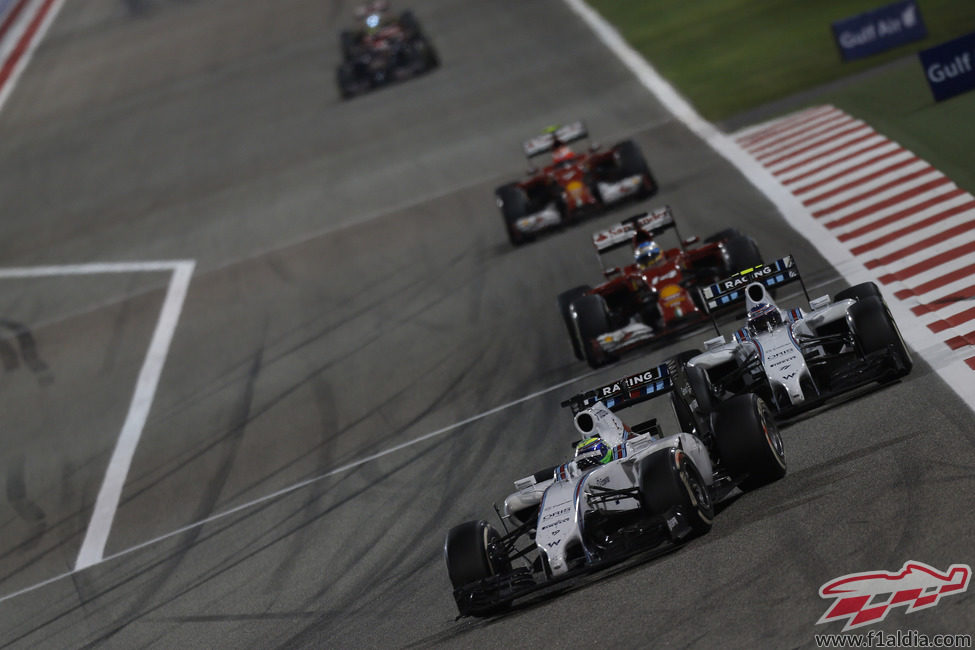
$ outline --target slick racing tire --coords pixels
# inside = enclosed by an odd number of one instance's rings
[[[782,478],[786,472],[786,459],[781,436],[773,415],[764,400],[753,393],[735,396],[722,403],[717,413],[715,437],[717,451],[722,463],[735,479],[746,477],[738,486],[744,491],[752,490]]]
[[[681,432],[694,434],[700,436],[700,426],[689,403],[679,394],[678,390],[673,390],[670,394],[672,404]],[[693,349],[681,352],[671,359],[676,371],[675,375],[682,375],[688,383],[686,362],[702,353],[698,349]],[[673,377],[675,388],[680,380],[678,376]]]
[[[498,206],[501,211],[510,243],[515,246],[519,246],[529,240],[529,236],[516,229],[515,223],[528,214],[528,198],[523,190],[515,183],[510,183],[497,188],[495,192]]]
[[[892,381],[908,374],[913,366],[912,357],[885,303],[878,296],[866,296],[851,306],[848,312],[853,330],[854,339],[862,354],[867,355],[880,350],[888,349],[899,358],[899,369],[890,373],[881,379],[882,382]]]
[[[343,30],[340,34],[340,46],[344,61],[351,61],[354,57],[355,51],[358,41],[355,33],[349,30]]]
[[[710,414],[718,409],[720,402],[712,393],[709,380],[704,369],[700,367],[688,367],[685,362],[683,367],[687,377],[688,383],[697,402],[697,408],[705,418],[710,419]]]
[[[738,234],[724,240],[723,245],[727,274],[731,274],[760,265],[763,260],[756,242],[750,237]]]
[[[461,587],[491,576],[505,573],[511,570],[510,560],[500,557],[492,550],[492,546],[498,542],[501,536],[495,528],[483,520],[466,522],[450,529],[445,540],[444,553],[448,574],[452,584],[456,588]]]
[[[633,140],[626,140],[619,143],[613,148],[619,165],[619,173],[621,178],[637,175],[643,176],[643,186],[636,196],[640,199],[649,198],[657,192],[658,186],[638,145]]]
[[[355,82],[356,84],[354,67],[348,63],[343,63],[337,69],[337,84],[340,94],[343,99],[347,99],[353,97],[356,93]]]
[[[651,514],[665,517],[675,506],[681,510],[692,530],[692,537],[703,535],[711,529],[714,516],[713,504],[709,488],[704,483],[697,469],[687,455],[679,449],[670,449],[654,454],[640,461],[639,470],[639,493],[642,506]]]
[[[400,15],[399,22],[400,27],[407,35],[420,35],[422,32],[418,21],[412,11],[406,10]]]
[[[855,285],[840,291],[834,296],[834,301],[849,299],[860,300],[869,297],[875,297],[883,301],[882,295],[876,284],[872,282],[867,282]]]
[[[423,58],[423,71],[428,72],[436,68],[440,65],[440,61],[439,54],[430,41],[423,37],[415,42],[414,47],[416,51],[421,53]]]
[[[733,238],[745,236],[738,229],[732,228],[728,228],[705,238],[704,243],[714,243]]]
[[[597,294],[582,295],[570,305],[575,314],[575,324],[577,328],[579,342],[582,348],[583,357],[591,367],[597,368],[603,365],[607,360],[605,355],[594,339],[610,330],[610,323],[607,305],[604,298]]]
[[[584,360],[584,356],[582,344],[579,338],[570,310],[572,303],[590,291],[591,287],[587,285],[581,285],[559,294],[558,299],[559,310],[567,330],[570,341],[576,358],[580,360]]]

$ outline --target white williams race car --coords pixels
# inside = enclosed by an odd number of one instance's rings
[[[876,285],[868,282],[838,292],[832,301],[828,294],[809,301],[809,310],[779,308],[769,294],[769,289],[801,279],[792,256],[788,256],[772,263],[743,271],[703,290],[709,309],[744,300],[747,312],[747,324],[733,334],[731,342],[722,337],[705,342],[705,353],[687,352],[681,355],[694,396],[692,409],[697,420],[706,420],[709,414],[720,410],[720,404],[741,394],[756,393],[775,409],[778,416],[787,417],[821,404],[830,398],[870,383],[892,381],[909,373],[912,367],[911,356]]]
[[[722,404],[711,429],[665,436],[654,418],[628,426],[614,412],[662,395],[669,395],[678,412],[688,409],[683,396],[690,393],[679,363],[670,362],[574,397],[562,404],[572,408],[578,440],[574,459],[514,482],[517,490],[505,499],[502,518],[503,534],[485,521],[470,521],[450,529],[445,539],[445,560],[460,615],[486,616],[504,611],[516,600],[552,583],[603,567],[640,551],[677,543],[708,531],[712,527],[713,505],[737,486],[747,491],[782,477],[787,472],[782,442],[768,406],[756,395],[743,395]]]

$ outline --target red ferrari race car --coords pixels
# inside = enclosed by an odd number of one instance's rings
[[[629,218],[607,229],[595,233],[592,238],[606,281],[594,287],[580,286],[558,295],[558,302],[576,357],[585,360],[594,368],[614,360],[624,351],[660,340],[706,322],[709,315],[700,290],[733,272],[761,264],[762,258],[755,240],[733,229],[724,230],[707,238],[703,244],[690,248],[700,240],[696,237],[681,239],[669,205],[654,211]],[[631,256],[632,264],[617,266],[607,265],[606,255],[624,248]],[[663,250],[655,239],[667,230],[674,230],[680,247]]]
[[[523,143],[524,151],[530,162],[527,179],[498,187],[495,192],[510,241],[516,246],[532,239],[536,233],[604,210],[627,199],[645,199],[657,192],[657,185],[637,144],[631,140],[621,141],[606,151],[592,143],[585,153],[578,153],[567,145],[589,137],[583,122],[574,122],[548,131]],[[539,170],[534,165],[533,158],[549,153],[552,157],[551,163]]]

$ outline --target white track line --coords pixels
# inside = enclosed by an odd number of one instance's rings
[[[819,220],[813,218],[809,210],[778,181],[773,174],[754,159],[731,138],[703,119],[685,99],[638,53],[622,37],[618,31],[582,0],[563,0],[618,57],[661,104],[718,153],[725,158],[774,205],[784,220],[809,241],[851,285],[876,280],[876,274],[865,268],[862,261],[852,255]],[[975,384],[972,380],[972,371],[960,356],[943,354],[947,349],[940,337],[933,337],[921,321],[915,317],[904,303],[893,296],[894,291],[904,286],[899,282],[881,288],[905,338],[971,409],[975,411]],[[848,150],[822,157],[783,174],[787,179],[848,155],[852,152],[886,140],[881,135],[853,144]],[[748,136],[756,131],[747,131]]]
[[[195,266],[194,260],[76,264],[72,265],[0,268],[0,280],[147,272],[171,272],[171,276],[165,299],[145,358],[142,366],[123,426],[118,438],[94,507],[93,513],[77,558],[75,570],[83,569],[101,561],[107,540],[131,463],[149,413]]]
[[[63,579],[70,577],[88,566],[116,559],[205,525],[286,495],[336,475],[341,474],[420,443],[445,434],[472,423],[536,398],[566,387],[589,377],[598,372],[593,370],[583,374],[505,403],[441,428],[336,468],[208,517],[105,557],[99,557],[98,561],[84,566],[79,562],[74,569],[17,591],[0,596],[0,603],[36,590]]]
[[[81,570],[101,561],[128,472],[148,416],[185,299],[195,264],[194,262],[180,262],[173,267],[172,276],[150,345],[141,369],[127,415],[108,466],[103,483],[99,492],[88,528],[77,558],[75,569]]]

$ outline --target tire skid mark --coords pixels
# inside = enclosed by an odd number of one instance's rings
[[[376,486],[371,483],[333,504],[326,506],[313,518],[293,524],[286,530],[281,530],[289,521],[301,514],[304,509],[304,504],[283,515],[274,523],[264,528],[263,532],[248,546],[246,551],[236,555],[222,554],[217,566],[171,595],[150,606],[144,601],[142,611],[129,613],[124,619],[115,615],[105,618],[117,620],[110,630],[105,630],[85,647],[96,647],[108,641],[127,626],[172,603],[276,545],[297,532],[318,522],[353,499]],[[79,610],[148,575],[157,570],[164,569],[176,559],[180,559],[197,546],[214,539],[234,527],[265,512],[291,495],[290,493],[279,500],[269,501],[243,512],[236,519],[213,524],[213,530],[206,533],[201,532],[193,538],[188,546],[181,544],[178,548],[150,561],[146,566],[117,580],[89,596],[87,601],[74,603],[12,639],[4,647],[12,646],[24,641],[37,632],[75,614]],[[432,443],[427,449],[419,450],[393,467],[379,480],[380,484],[408,468],[421,459],[437,451],[438,447]],[[130,602],[127,594],[115,594],[115,600],[102,606],[108,608],[117,603]],[[259,545],[255,543],[268,536],[272,536]],[[76,573],[72,576],[77,579],[81,573]],[[344,484],[337,480],[336,485]]]
[[[37,381],[42,385],[48,385],[54,382],[54,378],[47,363],[41,359],[36,340],[31,330],[25,325],[17,321],[6,319],[0,319],[0,327],[9,331],[13,334],[20,351],[19,357],[23,360],[25,366],[37,376]],[[8,340],[0,339],[0,354],[5,370],[10,371],[15,370],[19,365],[18,356],[12,344]]]
[[[329,562],[340,567],[364,565],[361,575],[370,577],[338,593],[332,595],[330,584],[309,596],[303,604],[310,608],[325,598],[344,603],[342,607],[327,609],[320,617],[284,642],[283,647],[306,647],[321,639],[321,633],[332,625],[335,615],[346,616],[366,611],[380,616],[395,611],[401,601],[394,594],[402,591],[404,601],[411,600],[411,578],[441,559],[440,534],[446,533],[446,524],[456,507],[456,495],[467,491],[480,477],[492,481],[491,460],[505,453],[496,443],[509,428],[508,422],[499,420],[482,424],[477,436],[456,436],[445,442],[441,453],[455,462],[436,464],[437,471],[428,482],[412,490],[397,492],[398,498],[386,506],[391,512],[407,512],[410,505],[423,502],[419,522],[412,511],[408,526],[397,527],[395,538],[405,535],[397,546],[407,550],[405,554],[385,553],[376,543],[393,532],[381,527],[373,533],[368,529],[376,523],[364,520],[358,529],[348,532],[349,537],[364,541],[344,556],[333,557]],[[533,409],[522,424],[526,430],[550,430],[550,414]],[[516,352],[500,346],[501,351],[488,373],[502,371]],[[526,453],[537,452],[538,439],[527,434],[517,438]],[[369,484],[381,481],[385,474],[373,466],[363,473],[363,477]],[[539,350],[535,354],[540,357],[544,354]],[[364,553],[357,549],[371,549]]]
[[[11,506],[20,518],[29,525],[31,530],[26,539],[18,546],[23,549],[28,549],[38,545],[41,537],[47,530],[46,513],[39,505],[28,496],[25,475],[26,458],[19,453],[7,462],[6,491],[6,497]]]
[[[340,356],[329,360],[313,368],[290,386],[252,409],[251,420],[263,416],[294,393],[314,382],[325,372],[348,361],[381,339],[385,333],[379,333],[362,342],[357,346],[346,351]],[[185,452],[167,463],[171,467],[148,483],[135,481],[132,490],[126,494],[125,503],[139,496],[166,479],[171,477],[185,465],[203,456],[221,443],[231,432],[224,432],[205,440],[203,444]],[[269,369],[289,355],[301,353],[306,346],[326,338],[339,327],[355,326],[347,320],[347,315],[335,317],[335,323],[280,352],[265,356],[264,366]],[[381,410],[384,406],[408,394],[414,387],[405,384],[400,390],[385,396],[383,400],[335,433],[336,439],[356,429],[355,427],[374,415],[374,411]],[[380,294],[366,306],[357,308],[353,313],[354,318],[366,315],[389,298]],[[415,310],[418,315],[452,295],[452,291],[446,291],[429,302],[419,303]],[[453,351],[447,350],[425,373],[432,373],[442,366],[453,361]],[[205,400],[219,389],[215,386],[208,391],[196,391],[192,401]],[[407,284],[410,288],[427,289],[427,279],[421,277]],[[450,266],[469,258],[468,251],[461,251],[450,261]],[[428,408],[412,421],[403,425],[403,431],[430,413]],[[250,486],[254,488],[287,468],[283,467]],[[179,408],[173,407],[170,412],[179,412],[188,406],[188,402],[182,402]],[[164,415],[153,420],[155,424],[166,421],[168,416]],[[400,288],[389,288],[390,293],[402,295]],[[228,378],[227,384],[222,383],[218,386],[222,389],[231,382]],[[303,458],[297,457],[294,462],[300,462]],[[374,292],[365,292],[366,295],[373,296]],[[376,286],[388,286],[378,282]],[[166,466],[158,465],[159,470]],[[151,471],[142,476],[150,475]]]
[[[245,386],[240,398],[235,423],[228,436],[224,438],[227,448],[217,473],[205,483],[205,488],[193,517],[194,521],[203,519],[212,513],[228,480],[250,419],[256,381],[262,370],[263,347],[253,357]],[[175,573],[175,569],[185,559],[185,552],[177,552],[172,555],[166,565],[166,570],[143,589],[140,597],[135,598],[122,616],[127,618],[137,611],[158,594]],[[180,546],[188,551],[203,531],[199,528],[192,528],[181,535]],[[78,595],[83,607],[89,600],[83,591],[79,591]]]

